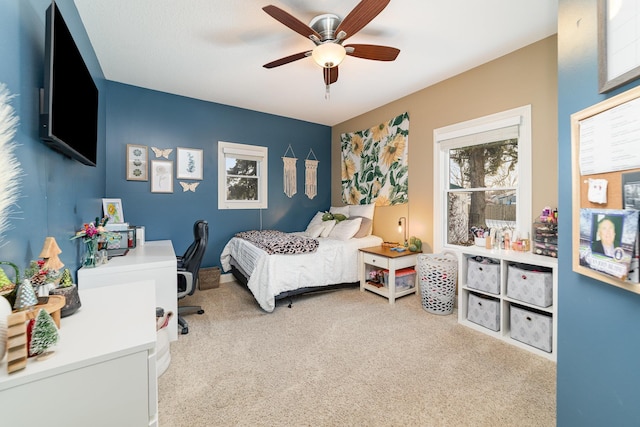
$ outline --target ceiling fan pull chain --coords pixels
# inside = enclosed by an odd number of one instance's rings
[[[326,82],[325,100],[330,100],[330,68],[326,67],[324,67],[323,69],[325,84]]]

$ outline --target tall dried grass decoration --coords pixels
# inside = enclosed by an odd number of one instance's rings
[[[4,234],[10,227],[10,221],[9,221],[11,210],[16,204],[19,197],[20,189],[19,185],[22,172],[21,166],[15,155],[15,150],[17,145],[13,139],[16,133],[19,120],[10,102],[13,97],[4,83],[0,83],[0,245],[6,243]]]

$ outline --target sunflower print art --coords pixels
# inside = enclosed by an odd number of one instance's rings
[[[347,204],[367,204],[374,203],[378,206],[384,206],[408,203],[408,139],[409,117],[408,113],[404,113],[386,122],[368,129],[350,133],[341,134],[342,163],[341,167],[342,191],[342,200]]]

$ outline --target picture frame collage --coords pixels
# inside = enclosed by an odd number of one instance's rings
[[[174,151],[174,148],[163,148],[152,147],[150,148],[156,158],[149,160],[149,146],[134,144],[126,144],[126,181],[150,181],[150,192],[155,193],[174,193],[174,177],[179,180],[190,180],[179,182],[184,192],[194,192],[203,179],[203,149],[176,147],[175,172],[174,168],[174,161],[170,159]]]

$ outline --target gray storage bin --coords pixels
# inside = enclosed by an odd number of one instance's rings
[[[552,316],[544,313],[539,313],[535,311],[513,305],[510,306],[510,334],[511,338],[527,344],[547,352],[552,352]]]
[[[512,298],[542,307],[547,307],[553,304],[553,282],[551,270],[541,267],[537,267],[520,264],[510,264],[507,269],[507,296]]]
[[[494,331],[500,331],[500,313],[499,300],[492,298],[483,296],[473,293],[469,293],[468,299],[467,320],[485,327]]]
[[[489,258],[479,257],[469,257],[467,265],[467,287],[494,294],[500,294],[500,263]]]

